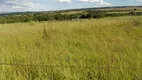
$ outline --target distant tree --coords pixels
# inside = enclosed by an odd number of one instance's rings
[[[132,11],[128,14],[132,15],[136,15],[137,14],[133,11]]]
[[[104,13],[102,11],[98,10],[94,12],[93,18],[103,18],[104,17]]]
[[[77,19],[79,17],[75,14],[71,14],[70,17],[70,19]]]
[[[90,10],[88,11],[87,12],[87,18],[93,18],[94,14],[95,13],[91,10]]]
[[[62,20],[62,15],[59,13],[58,13],[54,15],[54,19],[57,20]]]
[[[84,14],[82,14],[80,18],[83,19],[89,18],[88,17],[88,16]]]
[[[90,10],[88,11],[87,12],[87,18],[100,18],[104,17],[104,12],[100,10]]]

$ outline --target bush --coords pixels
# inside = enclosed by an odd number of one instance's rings
[[[99,10],[93,11],[89,10],[88,12],[87,10],[87,18],[100,18],[104,17],[104,12],[103,12]]]
[[[132,11],[128,14],[132,15],[136,15],[137,14],[133,11]]]

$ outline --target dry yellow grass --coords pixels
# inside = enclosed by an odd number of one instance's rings
[[[0,76],[1,80],[142,80],[142,72],[141,68],[142,64],[142,26],[141,21],[142,21],[141,17],[116,17],[114,18],[95,19],[76,21],[56,21],[36,23],[34,22],[26,23],[22,23],[6,24],[0,25],[0,63],[11,64],[15,65],[0,65]],[[32,66],[17,66],[20,65],[27,65],[27,64]],[[54,66],[61,66],[59,67],[52,67]],[[50,67],[44,66],[49,65]],[[75,67],[68,67],[73,66]]]

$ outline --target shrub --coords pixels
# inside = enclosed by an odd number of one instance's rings
[[[99,10],[93,11],[89,10],[88,12],[87,10],[87,18],[100,18],[104,17],[104,12]]]
[[[128,14],[132,15],[136,15],[137,14],[133,11],[132,11]]]

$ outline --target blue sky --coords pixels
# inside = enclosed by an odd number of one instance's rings
[[[25,11],[45,11],[56,10],[69,9],[82,8],[95,7],[99,7],[114,6],[125,6],[138,5],[142,5],[142,0],[0,0],[0,12],[10,12]]]

